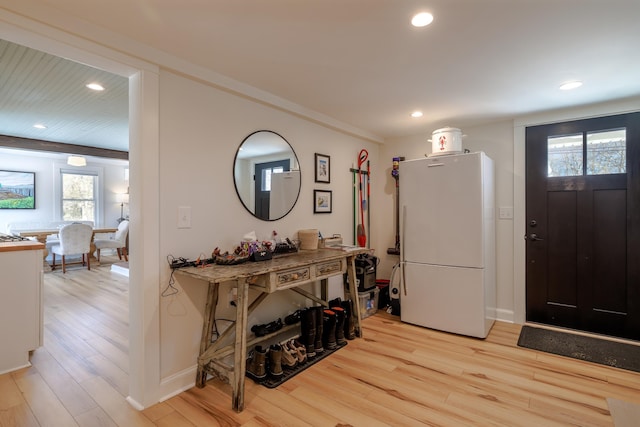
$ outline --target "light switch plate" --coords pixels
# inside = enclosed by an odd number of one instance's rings
[[[502,219],[513,219],[513,207],[500,207],[499,210],[499,218]]]
[[[179,229],[182,228],[191,228],[191,207],[181,206],[182,207],[178,207],[178,215],[177,226]]]

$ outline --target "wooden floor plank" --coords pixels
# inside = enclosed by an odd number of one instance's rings
[[[205,388],[201,389],[193,388],[174,397],[166,402],[197,426],[240,426],[252,419],[254,416],[253,410],[249,408],[239,414],[232,410],[230,403],[226,399],[229,395],[229,386],[220,384],[215,380],[209,382]]]
[[[191,422],[186,418],[179,413],[174,411],[154,421],[155,425],[159,427],[196,427],[196,425]]]
[[[93,370],[99,375],[97,376],[106,382],[123,397],[127,398],[128,394],[129,380],[128,374],[113,363],[105,356],[101,354],[98,354],[87,359],[87,363],[91,365]]]
[[[152,421],[154,421],[170,414],[176,410],[170,406],[167,402],[162,402],[152,406],[142,411],[144,415]]]
[[[26,401],[36,418],[40,426],[45,427],[66,427],[77,426],[75,420],[67,410],[51,388],[46,383],[39,373],[38,374],[26,375],[15,380],[17,384],[23,394]]]
[[[451,406],[456,408],[477,420],[481,420],[478,425],[510,426],[511,427],[537,427],[541,426],[550,427],[555,427],[566,426],[566,424],[548,418],[541,414],[516,408],[498,400],[488,399],[484,396],[455,392],[451,393],[446,403]]]
[[[84,390],[54,358],[44,349],[40,349],[32,355],[31,361],[33,366],[62,403],[68,412],[74,417],[97,407],[96,402],[88,396]]]
[[[40,425],[37,421],[27,402],[24,402],[19,404],[0,410],[0,427],[39,427]]]
[[[80,427],[117,427],[117,425],[108,415],[102,408],[97,407],[88,411],[78,415],[74,418]]]
[[[82,382],[99,374],[94,369],[87,361],[87,360],[71,350],[68,344],[60,340],[45,327],[44,334],[44,349],[53,357],[54,357],[76,382]],[[44,350],[38,348],[35,353]]]
[[[317,392],[310,387],[299,387],[289,394],[295,398],[318,410],[331,414],[340,420],[340,424],[344,424],[356,426],[381,427],[388,426],[389,424],[379,420],[369,414],[361,412],[359,402],[339,402],[324,394]]]
[[[154,423],[150,420],[141,412],[136,410],[128,404],[124,397],[119,393],[106,381],[101,377],[95,377],[85,381],[80,384],[87,392],[100,406],[105,412],[118,426],[143,427],[154,426]]]
[[[9,409],[15,406],[21,405],[25,403],[23,396],[15,381],[10,373],[0,375],[0,413]]]
[[[595,408],[590,406],[577,404],[571,402],[561,401],[554,399],[547,399],[532,397],[530,407],[534,412],[545,414],[552,414],[553,419],[568,425],[577,425],[585,427],[590,426],[609,426],[613,427],[613,420],[609,411],[607,408]],[[606,407],[606,400],[603,405]]]

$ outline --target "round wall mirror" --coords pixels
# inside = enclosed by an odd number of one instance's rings
[[[244,139],[237,150],[234,162],[234,181],[237,194],[246,209],[257,218],[267,221],[272,221],[283,218],[292,210],[298,198],[300,190],[300,176],[299,163],[296,155],[289,143],[280,135],[272,131],[262,130],[251,134]]]

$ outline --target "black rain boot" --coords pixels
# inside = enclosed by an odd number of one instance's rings
[[[247,370],[249,374],[258,379],[265,378],[266,376],[266,370],[265,366],[267,349],[263,349],[262,346],[258,345],[254,349],[247,364]]]
[[[303,312],[301,316],[301,334],[300,339],[301,343],[305,345],[305,348],[307,357],[313,357],[316,355],[315,350],[316,325],[315,318],[315,311],[310,308],[306,308]]]
[[[337,347],[336,338],[336,315],[334,311],[327,309],[323,310],[323,342],[325,346],[328,350],[332,350]]]
[[[345,339],[352,340],[356,338],[355,329],[355,322],[352,302],[351,300],[343,301],[341,305],[345,312],[344,331]]]
[[[312,308],[315,315],[315,321],[316,331],[314,347],[316,354],[324,352],[323,343],[323,306],[317,306]]]
[[[330,310],[334,311],[336,315],[335,337],[338,345],[344,345],[346,342],[344,331],[345,317],[345,310],[339,306],[331,307],[330,306]]]
[[[270,376],[274,377],[278,377],[283,374],[282,365],[282,346],[279,344],[275,344],[270,346],[269,353],[269,366],[268,370]]]

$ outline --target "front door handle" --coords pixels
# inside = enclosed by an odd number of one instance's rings
[[[524,236],[525,240],[537,241],[541,241],[545,240],[537,236],[537,234],[533,233],[532,233],[528,236],[526,235]]]

